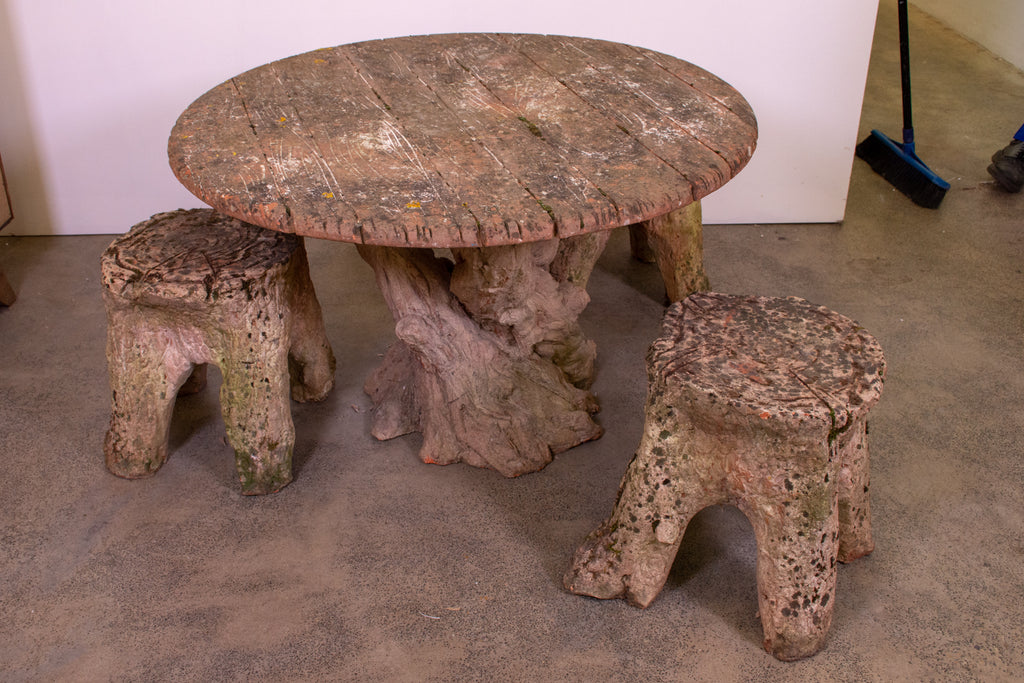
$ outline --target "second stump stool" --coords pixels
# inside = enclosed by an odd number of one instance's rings
[[[136,478],[153,475],[166,461],[169,427],[175,399],[185,383],[201,385],[206,363],[216,363],[223,375],[220,399],[228,440],[234,449],[238,476],[244,494],[274,493],[292,480],[291,458],[295,437],[289,397],[302,401],[323,399],[333,386],[335,363],[309,273],[302,237],[265,230],[204,208],[157,214],[112,242],[101,258],[103,293],[108,319],[107,355],[112,395],[112,416],[104,447],[108,470],[121,477]]]
[[[848,561],[872,552],[866,414],[880,397],[885,367],[882,350],[875,339],[852,320],[801,299],[734,296],[699,292],[668,308],[660,338],[651,345],[647,360],[649,384],[643,439],[623,478],[613,513],[578,549],[563,582],[570,591],[599,598],[623,597],[641,608],[650,604],[664,585],[690,519],[708,505],[731,504],[743,511],[753,526],[758,547],[757,580],[765,648],[781,660],[799,659],[820,650],[832,621],[837,561]]]

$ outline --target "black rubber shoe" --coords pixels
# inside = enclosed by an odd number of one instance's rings
[[[1015,140],[1009,145],[992,156],[992,164],[988,166],[988,172],[1005,191],[1013,193],[1019,192],[1024,186],[1024,141]]]

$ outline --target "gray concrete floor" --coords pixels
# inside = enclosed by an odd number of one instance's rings
[[[1024,75],[918,12],[912,12],[919,155],[953,185],[939,211],[917,208],[859,161],[855,162],[847,216],[843,225],[713,226],[706,230],[706,261],[713,285],[720,291],[802,296],[852,316],[876,334],[887,352],[890,374],[871,423],[875,554],[841,568],[833,626],[825,650],[808,660],[786,665],[761,650],[755,591],[755,548],[750,525],[734,508],[709,508],[691,523],[669,581],[650,609],[583,598],[564,592],[559,581],[575,545],[610,511],[619,479],[639,438],[645,387],[643,355],[658,329],[663,295],[654,269],[630,261],[624,232],[615,236],[592,279],[592,302],[581,321],[600,347],[597,387],[605,437],[561,455],[544,471],[512,480],[465,466],[436,467],[418,461],[416,436],[378,444],[371,436],[362,381],[393,338],[389,315],[354,247],[310,241],[311,264],[339,362],[336,392],[323,404],[295,405],[297,479],[277,495],[251,499],[239,496],[214,390],[178,401],[169,463],[149,481],[123,481],[105,472],[100,449],[109,414],[97,259],[111,237],[0,238],[0,260],[21,298],[0,314],[0,678],[6,681],[179,680],[503,681],[762,680],[766,681],[1019,680],[1024,676],[1024,513],[1022,509],[1024,425],[1024,196],[998,192],[984,171],[991,153],[1008,142],[1024,110]],[[883,7],[868,85],[861,139],[874,127],[897,136],[900,127],[895,14]],[[814,145],[813,129],[792,145]]]

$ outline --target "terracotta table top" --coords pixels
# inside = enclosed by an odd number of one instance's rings
[[[218,211],[261,226],[311,237],[383,246],[470,247],[515,244],[609,229],[658,217],[701,198],[731,179],[753,154],[757,133],[755,117],[743,97],[719,78],[689,63],[653,51],[605,41],[554,36],[497,34],[452,34],[378,40],[313,51],[258,67],[213,88],[188,107],[172,130],[168,151],[172,171],[189,190]]]

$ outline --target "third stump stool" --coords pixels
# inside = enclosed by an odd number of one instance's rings
[[[600,598],[623,597],[641,608],[650,604],[664,585],[690,518],[708,505],[731,504],[743,511],[754,529],[758,549],[757,582],[765,648],[780,659],[799,659],[820,650],[832,621],[837,561],[848,561],[872,552],[866,414],[880,397],[885,367],[883,353],[875,338],[849,318],[799,299],[737,296],[699,292],[668,308],[660,338],[651,345],[647,359],[649,383],[643,440],[623,477],[613,514],[577,549],[564,583],[573,592]]]

